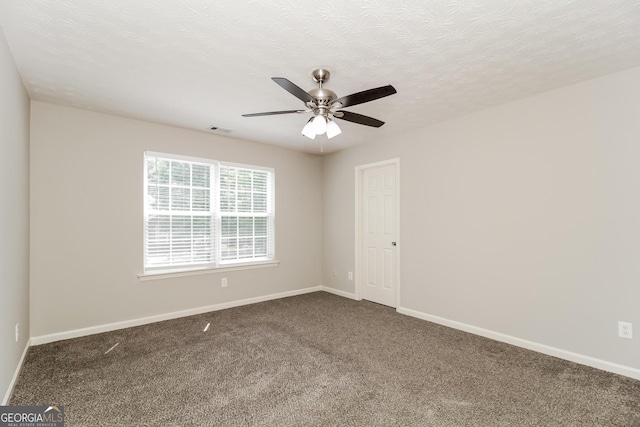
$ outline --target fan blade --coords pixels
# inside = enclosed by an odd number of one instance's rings
[[[279,77],[273,77],[272,80],[293,95],[304,102],[305,102],[305,106],[308,102],[314,103],[317,101],[305,91],[287,79]]]
[[[285,111],[280,111],[266,112],[258,113],[244,114],[241,116],[246,117],[255,117],[259,116],[278,115],[283,114],[300,113],[304,113],[308,111],[306,110],[287,110]]]
[[[343,114],[340,116],[334,113],[334,117],[337,118],[355,123],[375,127],[380,127],[385,123],[377,119],[367,116],[347,111],[340,110],[335,112]]]
[[[360,104],[364,103],[388,96],[397,93],[394,87],[390,85],[385,86],[367,90],[342,97],[333,102],[332,104],[340,103],[342,107],[346,107]]]

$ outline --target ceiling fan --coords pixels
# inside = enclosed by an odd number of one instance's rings
[[[375,127],[383,126],[384,122],[371,117],[343,110],[341,108],[353,106],[371,101],[397,93],[394,87],[390,85],[380,87],[359,92],[339,98],[334,92],[323,87],[323,84],[329,80],[330,72],[325,69],[315,69],[312,74],[313,79],[319,86],[307,92],[285,78],[273,77],[272,80],[304,103],[307,108],[302,110],[291,110],[246,114],[241,115],[245,117],[251,117],[297,113],[308,113],[312,111],[313,115],[302,130],[302,134],[307,137],[313,139],[318,135],[326,133],[329,139],[341,133],[340,129],[333,119],[336,118],[363,125]]]

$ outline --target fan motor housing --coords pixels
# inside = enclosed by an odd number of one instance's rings
[[[308,90],[309,96],[310,95],[322,103],[327,103],[337,99],[337,95],[332,91],[328,89],[324,88],[315,88],[309,91]]]

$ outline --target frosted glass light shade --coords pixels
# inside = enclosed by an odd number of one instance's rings
[[[324,116],[320,115],[316,115],[313,119],[312,123],[313,123],[314,128],[317,135],[321,135],[321,134],[325,133],[327,126],[327,122]]]
[[[335,121],[331,120],[329,120],[326,127],[326,131],[328,139],[330,139],[337,135],[341,134],[341,130]]]
[[[307,123],[302,130],[301,134],[311,139],[315,139],[316,134],[315,127],[313,123],[313,118],[307,122]]]

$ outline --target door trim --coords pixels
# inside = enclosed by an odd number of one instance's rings
[[[396,311],[400,306],[400,292],[401,288],[400,279],[400,252],[402,247],[400,237],[400,158],[394,158],[388,160],[356,166],[355,169],[355,274],[354,278],[355,282],[355,300],[362,300],[362,293],[363,280],[362,266],[363,256],[362,252],[363,238],[362,227],[364,222],[362,217],[363,213],[361,197],[363,193],[364,170],[382,166],[386,166],[391,164],[395,165],[395,188],[396,204],[395,233],[397,245],[395,249],[395,293]]]

